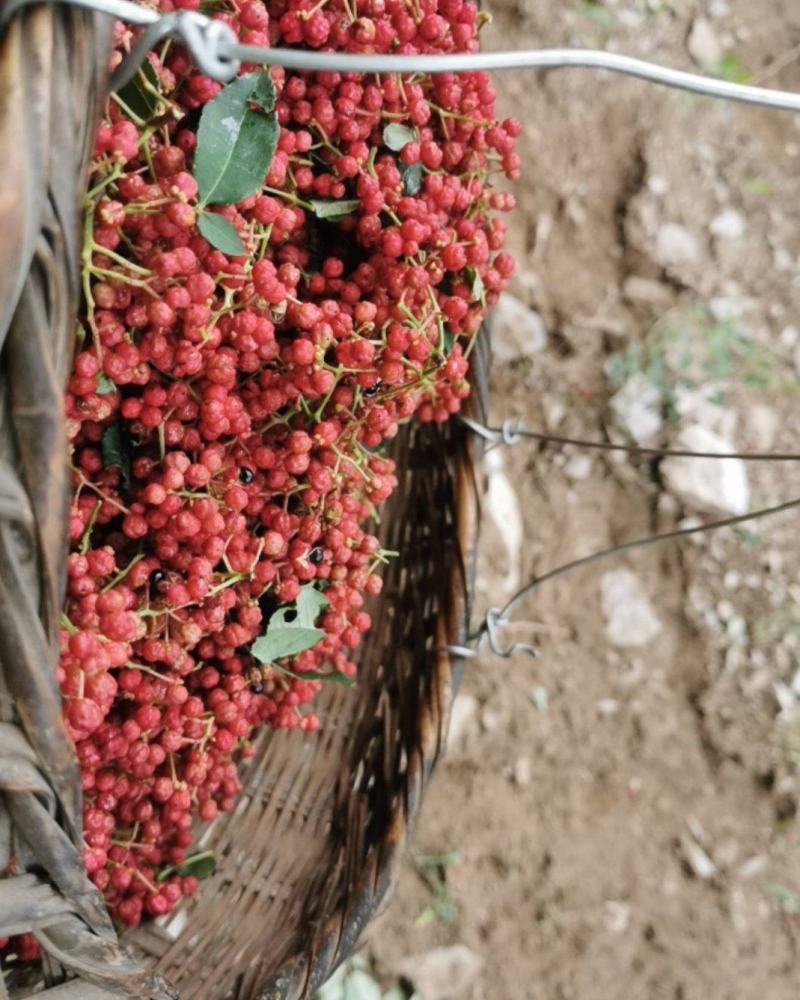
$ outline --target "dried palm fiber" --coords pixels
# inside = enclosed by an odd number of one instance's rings
[[[379,534],[384,547],[401,552],[386,570],[384,592],[368,607],[374,623],[360,653],[356,691],[330,685],[318,698],[322,734],[263,733],[245,773],[245,789],[236,809],[202,832],[201,848],[215,851],[217,872],[164,926],[155,923],[126,934],[121,948],[101,898],[86,876],[81,859],[80,782],[74,751],[63,726],[56,678],[57,636],[64,581],[69,488],[62,397],[74,340],[80,265],[78,233],[88,154],[107,80],[109,22],[78,10],[45,5],[19,12],[0,41],[0,143],[5,167],[0,184],[0,213],[5,265],[0,272],[0,414],[0,867],[13,857],[18,875],[0,881],[0,935],[36,930],[45,951],[45,995],[62,1000],[93,1000],[104,996],[165,997],[178,994],[190,1000],[308,997],[353,950],[363,929],[386,902],[430,773],[442,749],[459,666],[438,647],[463,640],[468,610],[477,506],[473,444],[463,427],[408,425],[391,445],[401,483],[383,511]],[[16,971],[0,987],[20,998],[42,987],[41,974]],[[476,409],[481,410],[485,349],[475,351]]]

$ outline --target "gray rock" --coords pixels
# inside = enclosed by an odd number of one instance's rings
[[[407,957],[397,964],[396,971],[412,983],[419,1000],[450,1000],[464,995],[477,977],[483,965],[482,957],[464,945],[459,944],[451,946],[435,948],[427,952]]]
[[[750,509],[750,492],[746,465],[741,459],[735,458],[721,460],[709,458],[673,457],[665,460],[661,466],[662,477],[668,490],[690,508],[708,513],[727,515],[742,515]],[[732,452],[736,450],[732,442],[696,423],[685,428],[674,442],[673,447],[694,451],[718,453]]]
[[[522,358],[529,357],[543,350],[547,344],[547,332],[540,315],[511,294],[503,292],[492,314],[492,348],[493,360],[500,364],[510,364]]]
[[[659,228],[656,238],[655,254],[657,262],[666,268],[683,265],[699,263],[701,257],[701,250],[699,242],[696,236],[684,226],[673,223],[665,223]]]
[[[638,372],[631,376],[609,402],[619,424],[628,431],[633,439],[640,445],[652,443],[662,427],[661,409],[663,402],[661,390],[649,380],[644,373]]]
[[[623,287],[623,293],[627,299],[633,302],[642,302],[655,305],[668,305],[672,299],[672,292],[668,286],[659,281],[631,274],[625,281]]]
[[[592,470],[592,461],[589,455],[583,454],[576,454],[571,456],[564,467],[564,474],[570,479],[576,481],[585,480],[590,477]]]
[[[697,64],[706,69],[716,68],[724,56],[723,48],[715,30],[709,21],[699,16],[693,23],[687,42],[687,46],[689,53]]]
[[[710,225],[710,229],[713,235],[721,239],[735,240],[739,239],[744,235],[746,228],[745,220],[741,213],[730,208],[723,211],[714,218]]]
[[[618,647],[636,647],[648,645],[661,631],[661,625],[638,577],[628,569],[620,569],[605,573],[601,579],[601,600],[603,613],[606,620],[606,634],[609,641]]]
[[[526,756],[521,756],[515,762],[513,768],[513,778],[516,784],[522,787],[530,785],[533,777],[533,767],[531,758]]]

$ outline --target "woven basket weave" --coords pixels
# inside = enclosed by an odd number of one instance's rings
[[[309,997],[353,950],[365,925],[384,906],[425,787],[444,741],[458,665],[437,648],[464,639],[478,498],[470,441],[459,425],[405,427],[392,445],[400,484],[384,511],[379,532],[383,546],[402,553],[386,570],[383,594],[368,607],[375,623],[361,650],[357,690],[328,685],[316,703],[324,728],[313,739],[285,732],[263,734],[244,775],[245,788],[236,809],[202,832],[201,848],[214,851],[218,872],[165,924],[153,923],[117,939],[101,897],[86,876],[81,860],[80,783],[74,751],[63,726],[56,677],[58,623],[63,592],[69,488],[62,396],[71,354],[80,263],[76,249],[89,146],[105,91],[109,21],[62,7],[41,6],[18,14],[0,41],[0,142],[5,166],[0,184],[0,219],[5,265],[0,271],[0,766],[0,868],[20,872],[0,881],[0,935],[35,929],[45,951],[44,972],[7,971],[0,995],[29,996],[34,989],[59,1000],[124,996],[202,1000]],[[479,379],[486,365],[480,345],[474,367]]]

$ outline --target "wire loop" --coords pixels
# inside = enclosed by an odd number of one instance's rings
[[[167,37],[178,38],[187,46],[201,72],[218,81],[227,82],[235,77],[241,65],[240,61],[231,55],[231,46],[236,44],[236,34],[228,24],[195,11],[181,11],[167,14],[146,26],[129,53],[112,76],[111,89],[118,92],[133,78],[151,50],[158,42]]]

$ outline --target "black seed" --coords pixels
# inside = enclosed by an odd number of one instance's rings
[[[246,485],[252,483],[255,478],[255,474],[253,470],[245,465],[240,468],[239,476],[240,482]]]
[[[160,569],[154,569],[149,576],[149,584],[151,588],[154,588],[166,578],[166,574]]]
[[[263,684],[258,682],[251,684],[251,690],[255,693],[263,693]]]
[[[319,546],[312,548],[309,554],[309,559],[312,564],[319,565],[324,560],[324,554],[323,549]]]
[[[378,381],[370,386],[363,389],[363,396],[369,397],[373,396],[379,391],[381,383]]]

